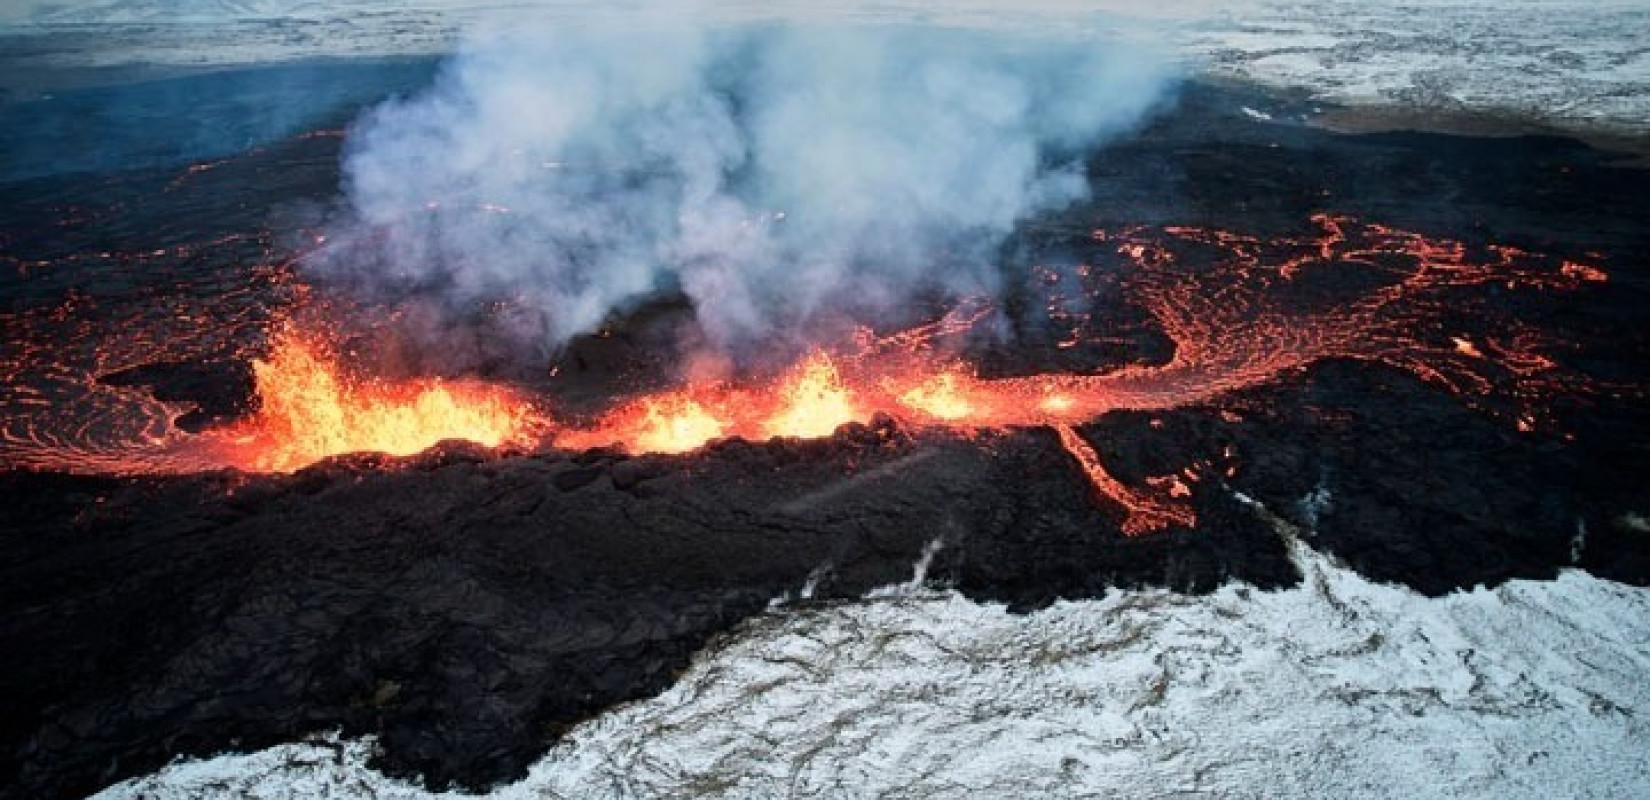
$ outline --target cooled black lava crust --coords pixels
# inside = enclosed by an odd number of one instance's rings
[[[1545,578],[1572,564],[1616,581],[1650,582],[1650,536],[1628,515],[1646,512],[1642,480],[1650,471],[1650,412],[1628,392],[1562,404],[1553,414],[1571,436],[1523,434],[1401,371],[1333,361],[1219,402],[1160,413],[1113,413],[1080,429],[1124,483],[1231,450],[1240,466],[1228,479],[1196,484],[1197,528],[1131,538],[1119,534],[1120,510],[1095,496],[1052,430],[1031,428],[970,439],[876,420],[820,441],[726,442],[689,455],[629,457],[608,451],[495,455],[452,444],[384,470],[375,458],[342,458],[289,476],[126,479],[0,473],[0,797],[69,798],[156,768],[176,755],[259,748],[321,730],[381,736],[380,769],[477,789],[516,777],[570,725],[610,706],[661,692],[710,638],[811,582],[818,603],[906,580],[928,543],[944,543],[928,574],[975,598],[1023,610],[1136,585],[1204,593],[1231,579],[1277,588],[1299,580],[1274,527],[1237,493],[1316,533],[1309,541],[1367,575],[1433,594],[1515,578]],[[1327,210],[1470,242],[1499,242],[1603,264],[1611,280],[1532,313],[1583,345],[1572,361],[1587,374],[1628,387],[1650,383],[1650,179],[1572,141],[1554,138],[1471,139],[1428,134],[1336,135],[1293,122],[1300,105],[1248,91],[1193,85],[1147,129],[1092,156],[1093,202],[1028,226],[1005,251],[1005,270],[1089,246],[1089,229],[1140,223],[1204,225],[1257,234],[1303,231],[1311,214]],[[36,179],[0,184],[0,244],[12,259],[48,258],[87,247],[131,248],[281,223],[335,194],[337,138],[314,137],[275,144],[167,192],[177,169]],[[244,412],[248,380],[242,363],[153,369],[126,379],[203,401],[204,422]],[[66,231],[50,223],[67,203],[95,206],[98,224]],[[1282,121],[1262,124],[1240,112],[1247,104]],[[995,361],[1039,358],[1029,351],[994,351]],[[1329,504],[1302,502],[1323,488]]]

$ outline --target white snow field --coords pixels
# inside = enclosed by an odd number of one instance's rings
[[[594,0],[141,0],[93,0],[78,3],[10,0],[0,3],[0,35],[59,36],[57,42],[30,48],[11,67],[154,65],[191,66],[255,63],[304,58],[436,53],[451,50],[465,29],[527,14],[550,22],[636,14],[640,8],[663,9],[707,19],[837,19],[1072,30],[1154,39],[1180,52],[1194,70],[1306,90],[1322,99],[1347,104],[1522,116],[1561,128],[1610,130],[1634,135],[1650,134],[1650,0],[1310,0],[1188,0],[1168,3],[1151,0],[956,0],[933,4],[837,0],[814,4],[805,0],[605,3]]]
[[[1650,788],[1650,593],[1569,571],[1550,582],[1519,581],[1435,599],[1367,580],[1300,543],[1297,531],[1274,519],[1306,578],[1297,588],[1268,592],[1233,583],[1204,598],[1157,590],[1119,592],[1098,601],[1066,602],[1022,617],[914,582],[857,602],[810,608],[776,608],[712,644],[673,688],[578,726],[518,783],[496,788],[489,798],[801,797],[978,798],[1071,797],[1329,797],[1462,798],[1643,797]],[[184,762],[105,790],[96,800],[182,800],[186,798],[425,798],[435,796],[366,768],[373,742],[325,737],[250,754]]]

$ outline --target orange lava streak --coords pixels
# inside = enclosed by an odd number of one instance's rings
[[[1155,484],[1162,483],[1172,487],[1163,498],[1135,490],[1116,480],[1105,468],[1098,454],[1070,425],[1055,425],[1055,429],[1065,450],[1077,460],[1095,489],[1124,507],[1126,515],[1120,527],[1123,534],[1131,536],[1162,530],[1174,526],[1190,527],[1196,523],[1196,513],[1185,500],[1191,492],[1178,478],[1171,477],[1147,482]]]
[[[275,334],[270,355],[253,363],[260,408],[251,418],[218,433],[234,465],[254,471],[290,471],[333,455],[356,452],[377,452],[395,455],[414,455],[445,439],[463,439],[491,447],[525,442],[535,416],[529,404],[503,387],[428,379],[395,384],[355,379],[345,373],[333,352],[321,344],[285,329]]]

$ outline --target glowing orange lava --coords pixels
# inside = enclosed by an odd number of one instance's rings
[[[60,306],[0,318],[26,335],[1,343],[0,466],[104,473],[183,472],[231,466],[260,471],[289,471],[334,454],[363,451],[410,455],[444,439],[464,439],[490,446],[620,447],[634,453],[682,453],[719,438],[817,437],[882,412],[913,426],[936,426],[969,435],[981,429],[1050,426],[1097,493],[1123,508],[1122,531],[1132,534],[1194,524],[1195,487],[1209,464],[1130,485],[1109,474],[1092,444],[1076,428],[1115,410],[1157,411],[1213,401],[1333,357],[1395,366],[1454,393],[1498,401],[1473,404],[1532,434],[1548,428],[1551,397],[1588,390],[1584,379],[1560,373],[1552,335],[1483,304],[1488,295],[1511,291],[1568,291],[1609,280],[1599,267],[1498,246],[1478,247],[1322,214],[1312,235],[1268,239],[1191,227],[1092,232],[1097,262],[1064,272],[1033,270],[1059,349],[1109,340],[1111,320],[1092,318],[1100,292],[1119,290],[1125,303],[1146,312],[1174,349],[1164,363],[1135,363],[1098,374],[1051,372],[1013,377],[983,378],[955,360],[959,339],[994,314],[990,301],[968,299],[934,322],[882,336],[863,331],[834,351],[816,350],[777,376],[698,382],[628,399],[588,423],[553,425],[516,391],[480,383],[421,380],[389,383],[352,376],[329,349],[280,326],[254,371],[260,410],[247,420],[198,435],[179,431],[172,421],[189,407],[99,380],[101,376],[153,361],[158,351],[182,361],[203,356],[227,336],[259,323],[257,297],[238,282],[182,292],[238,302],[140,306],[128,336],[91,336],[97,308],[70,295]],[[131,258],[133,270],[152,272],[151,261],[187,257],[181,250]],[[1450,320],[1478,319],[1471,338]]]
[[[898,401],[905,407],[938,420],[948,422],[965,421],[977,413],[977,401],[968,377],[956,371],[946,371],[921,382],[897,395]]]
[[[527,442],[534,414],[529,404],[502,387],[483,384],[421,380],[393,384],[355,378],[345,373],[334,353],[322,344],[283,329],[274,335],[269,356],[253,362],[259,409],[252,417],[217,434],[236,466],[257,471],[290,471],[333,455],[362,451],[410,456],[446,439],[463,439],[490,447]]]
[[[860,419],[863,414],[856,408],[834,362],[822,352],[814,351],[775,386],[777,405],[772,414],[761,422],[761,432],[766,437],[817,437],[829,434],[842,424]]]
[[[1395,365],[1457,393],[1488,394],[1499,388],[1515,398],[1550,396],[1554,387],[1543,384],[1557,364],[1539,352],[1544,339],[1533,330],[1508,321],[1509,336],[1488,350],[1463,337],[1420,338],[1466,300],[1449,294],[1480,286],[1567,290],[1606,279],[1602,271],[1581,264],[1546,261],[1514,248],[1490,247],[1494,261],[1474,263],[1464,245],[1331,216],[1319,216],[1320,236],[1267,242],[1222,231],[1172,227],[1167,233],[1180,241],[1218,245],[1227,259],[1200,268],[1182,268],[1170,246],[1131,231],[1094,233],[1131,266],[1128,289],[1176,345],[1167,364],[1127,366],[1104,374],[1045,374],[985,380],[938,356],[933,345],[946,336],[963,333],[989,313],[989,305],[975,300],[935,323],[879,338],[864,334],[851,352],[834,359],[817,350],[778,380],[741,386],[694,385],[632,402],[590,428],[561,433],[558,446],[616,445],[632,452],[683,452],[716,437],[824,436],[845,422],[866,420],[870,412],[884,412],[910,424],[963,430],[1050,425],[1097,492],[1124,507],[1123,531],[1130,535],[1196,523],[1191,501],[1199,471],[1145,478],[1146,487],[1129,487],[1107,472],[1097,452],[1074,428],[1114,410],[1165,410],[1212,400],[1328,358],[1350,358]],[[1298,307],[1281,287],[1304,280],[1331,278],[1336,270],[1359,271],[1365,284],[1324,308]],[[1049,314],[1074,326],[1071,342],[1082,341],[1087,318],[1066,308],[1062,297]],[[1519,430],[1536,430],[1535,411],[1523,408],[1514,418]],[[1097,273],[1084,267],[1076,274],[1094,280]]]
[[[617,445],[632,452],[680,453],[695,449],[708,442],[728,435],[724,412],[714,411],[689,392],[674,392],[649,396],[623,405],[604,416],[595,428],[560,432],[556,440],[558,445],[573,449],[581,449]]]
[[[1160,479],[1173,487],[1167,492],[1167,496],[1157,496],[1131,488],[1117,480],[1106,470],[1102,461],[1091,445],[1069,425],[1055,425],[1055,429],[1063,446],[1078,462],[1094,487],[1123,506],[1128,512],[1121,525],[1121,531],[1126,535],[1133,536],[1160,530],[1173,526],[1191,527],[1196,521],[1196,514],[1189,504],[1181,501],[1190,496],[1190,490],[1175,478]]]
[[[692,450],[712,440],[730,436],[760,439],[779,437],[815,438],[828,435],[842,424],[868,418],[856,403],[856,394],[847,387],[835,361],[823,351],[815,351],[773,381],[741,388],[713,382],[651,395],[630,402],[603,416],[592,428],[560,430],[554,442],[560,447],[579,448],[615,445],[631,452],[677,453]]]

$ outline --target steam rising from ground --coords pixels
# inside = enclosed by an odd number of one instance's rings
[[[511,340],[553,349],[637,301],[678,289],[692,301],[708,344],[727,355],[818,338],[823,325],[881,319],[921,296],[989,293],[996,288],[996,250],[1018,220],[1083,199],[1088,191],[1080,159],[1088,147],[1138,121],[1165,92],[1173,76],[1167,62],[1117,43],[940,29],[763,26],[713,30],[661,21],[624,29],[536,26],[475,38],[423,95],[383,104],[357,122],[343,164],[350,215],[310,263],[317,274],[382,299],[419,298],[413,313],[424,330],[465,331],[480,318]]]

